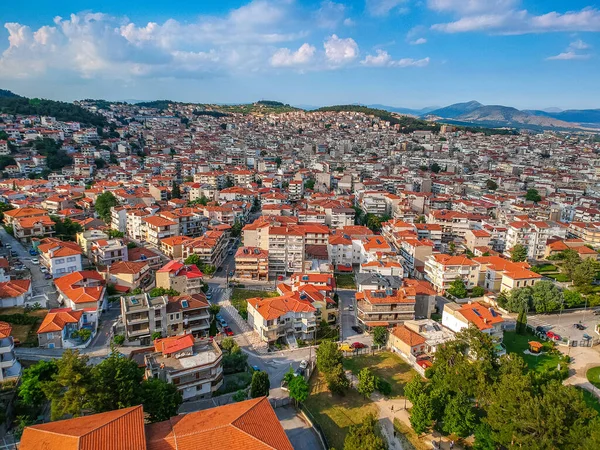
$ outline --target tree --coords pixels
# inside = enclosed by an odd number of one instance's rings
[[[446,433],[455,434],[461,437],[466,437],[472,434],[472,431],[477,423],[477,417],[471,401],[464,393],[458,392],[455,396],[451,398],[445,408],[443,418],[443,429]]]
[[[516,288],[511,291],[507,299],[506,308],[511,312],[518,312],[524,310],[530,310],[533,305],[533,292],[531,287],[528,286],[523,288]]]
[[[571,308],[584,304],[584,299],[579,291],[565,289],[563,292],[564,302],[566,307]]]
[[[144,374],[144,370],[133,360],[122,355],[113,348],[110,355],[92,369],[93,384],[96,388],[91,401],[91,407],[97,413],[134,406],[140,403],[142,391],[141,384]],[[110,385],[110,389],[106,388]]]
[[[51,381],[53,376],[59,371],[56,362],[52,360],[53,361],[40,361],[34,365],[26,369],[24,369],[21,378],[21,383],[18,388],[18,396],[23,403],[28,406],[39,406],[47,399],[42,389],[43,383]]]
[[[531,201],[535,203],[539,202],[541,200],[541,196],[537,190],[532,188],[533,189],[528,189],[525,198],[526,200]]]
[[[303,376],[292,376],[291,380],[288,384],[289,394],[296,402],[301,403],[305,401],[309,394],[309,386]]]
[[[516,322],[516,332],[519,334],[525,334],[527,322],[527,312],[524,310],[520,310]]]
[[[181,191],[178,183],[174,180],[172,183],[171,198],[176,199],[181,199]]]
[[[51,402],[51,420],[57,420],[67,415],[76,417],[82,415],[84,409],[88,408],[92,390],[92,373],[91,366],[88,365],[89,359],[86,355],[81,356],[77,350],[66,349],[61,358],[56,361],[57,368],[57,372],[52,378],[52,380],[42,383],[42,390],[44,394]]]
[[[532,287],[532,298],[533,306],[537,314],[538,313],[548,313],[556,311],[562,307],[564,300],[562,292],[556,285],[549,281],[540,281]]]
[[[233,237],[237,237],[241,236],[241,234],[243,226],[241,222],[242,221],[236,220],[233,225],[231,229],[231,234]]]
[[[221,308],[220,305],[216,304],[210,304],[209,308],[209,312],[212,317],[217,316],[215,315],[219,314]]]
[[[96,158],[98,159],[94,159],[94,162],[96,166],[98,169],[102,169],[105,167],[106,163],[106,161],[105,160],[101,158]]]
[[[459,299],[466,298],[468,294],[468,292],[466,288],[462,279],[458,278],[451,283],[449,288],[448,288],[447,292],[453,296]]]
[[[528,252],[526,248],[521,244],[516,244],[510,251],[511,257],[511,261],[514,262],[521,262],[526,261],[528,256]]]
[[[430,167],[430,170],[435,173],[439,173],[441,171],[441,167],[438,163],[434,162]]]
[[[358,382],[357,391],[363,395],[367,398],[375,391],[376,387],[376,377],[368,367],[364,367],[359,373],[358,376]]]
[[[158,422],[166,420],[176,415],[179,408],[182,402],[182,395],[175,385],[162,380],[158,378],[151,378],[142,382],[142,400],[144,412],[148,415],[149,422]]]
[[[428,384],[421,378],[421,376],[415,373],[409,382],[405,384],[404,391],[404,395],[414,404],[420,395],[427,392],[428,388]]]
[[[255,371],[252,376],[250,395],[253,398],[261,397],[269,395],[270,383],[269,378],[267,373],[263,371]]]
[[[154,331],[151,336],[151,340],[154,341],[154,340],[162,338],[162,332],[160,331]]]
[[[582,261],[578,254],[575,250],[571,249],[567,249],[561,253],[561,258],[563,262],[561,268],[562,271],[570,278],[572,278],[576,268]]]
[[[152,289],[149,293],[150,297],[157,297],[166,295],[167,296],[179,296],[180,292],[173,289],[171,288],[157,287]]]
[[[123,335],[115,335],[113,339],[113,343],[118,346],[122,346],[125,341],[125,336]]]
[[[332,341],[324,341],[317,349],[316,353],[318,370],[325,375],[329,373],[337,366],[342,364],[343,356],[336,343]]]
[[[429,393],[421,393],[414,402],[410,412],[410,422],[413,429],[418,435],[426,432],[431,429],[433,424],[432,409]]]
[[[471,291],[473,297],[480,297],[484,295],[485,294],[485,290],[483,287],[479,286],[474,286]]]
[[[308,190],[314,190],[315,182],[316,181],[312,179],[308,179],[304,184],[304,188]]]
[[[238,402],[242,401],[247,400],[248,396],[247,397],[247,392],[244,390],[238,390],[232,397],[233,401]]]
[[[225,337],[221,342],[221,348],[225,351],[229,353],[232,353],[232,349],[238,345],[232,337]]]
[[[488,190],[490,190],[494,191],[498,188],[498,184],[493,180],[492,179],[488,179],[486,182],[486,186]]]
[[[99,217],[107,223],[111,220],[111,208],[118,205],[118,201],[112,192],[106,192],[99,195],[96,199],[95,206],[95,210]]]
[[[593,258],[589,258],[584,260],[575,267],[572,274],[572,278],[574,285],[579,287],[588,286],[592,284],[596,277],[598,270],[598,264]]]
[[[349,430],[344,442],[344,450],[387,450],[388,447],[385,440],[382,437],[379,423],[377,419],[373,414],[368,414],[361,424],[354,425],[350,426]]]
[[[111,239],[118,238],[123,238],[125,233],[114,229],[110,229],[106,231],[106,233]]]
[[[52,220],[55,224],[55,236],[61,239],[73,241],[76,237],[76,234],[83,231],[83,227],[77,222],[73,222],[70,218],[66,218],[63,220],[56,216],[50,216]]]
[[[330,373],[326,373],[325,377],[327,382],[328,388],[331,392],[340,395],[344,395],[347,390],[350,386],[349,380],[347,378],[344,371],[342,364],[334,366]]]
[[[378,327],[374,327],[372,331],[373,335],[373,341],[375,345],[381,346],[385,346],[387,342],[388,332],[387,328],[383,326],[376,326]]]
[[[189,255],[183,262],[187,265],[196,265],[197,267],[201,267],[202,263],[202,261],[199,255],[194,253],[194,254]]]

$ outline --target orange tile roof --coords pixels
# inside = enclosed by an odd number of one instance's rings
[[[19,450],[146,450],[146,439],[144,427],[144,413],[141,405],[133,407],[97,414],[26,427],[19,446]]]
[[[400,325],[393,328],[392,335],[396,337],[411,347],[424,344],[426,340],[423,336],[412,330],[403,325]]]
[[[214,449],[218,448],[229,449],[260,450],[294,450],[267,399],[263,397],[174,417],[167,421],[146,426],[148,450],[179,450]]]
[[[115,274],[135,274],[139,273],[148,265],[147,262],[139,261],[141,262],[125,261],[120,261],[112,264],[109,269],[110,273]]]
[[[54,280],[57,289],[70,299],[74,303],[84,303],[97,302],[102,299],[104,291],[104,279],[100,273],[96,271],[77,271]],[[87,287],[81,286],[81,283],[87,279],[91,279],[99,281],[102,285]]]
[[[0,322],[0,339],[2,339],[6,338],[10,336],[12,331],[12,325],[6,322]]]
[[[307,300],[300,300],[298,292],[287,293],[280,297],[268,298],[253,298],[248,300],[248,304],[252,306],[265,320],[272,320],[280,317],[290,312],[315,312],[316,308],[312,306],[311,302]]]
[[[44,318],[37,332],[37,334],[52,332],[62,331],[67,323],[78,323],[83,314],[83,310],[76,311],[66,308],[61,309],[56,309],[50,310],[48,314]]]
[[[184,334],[186,335],[174,336],[161,339],[157,339],[154,341],[155,351],[163,353],[163,355],[167,355],[179,352],[194,345],[194,337],[190,334]]]
[[[474,324],[481,330],[490,329],[495,324],[504,322],[504,321],[500,314],[491,308],[485,306],[478,302],[463,305],[458,311],[468,322]]]
[[[0,298],[12,298],[17,297],[24,294],[29,291],[31,284],[31,280],[11,280],[6,282],[0,282]]]

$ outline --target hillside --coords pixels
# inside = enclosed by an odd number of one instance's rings
[[[103,126],[107,124],[106,119],[101,115],[92,113],[77,105],[70,103],[36,98],[32,99],[13,95],[11,96],[0,96],[0,113],[12,114],[50,116],[54,117],[60,121],[76,121],[86,125],[97,126]],[[10,91],[2,91],[11,93]]]
[[[384,110],[390,112],[401,114],[412,115],[418,117],[426,114],[433,110],[437,109],[437,107],[430,107],[419,109],[415,109],[400,107],[389,106],[380,104],[368,104],[367,107],[375,109],[379,109]]]
[[[471,102],[453,104],[446,107],[433,110],[426,113],[427,116],[435,116],[452,119],[475,110],[483,106],[485,106],[476,101],[469,101]]]
[[[16,98],[20,97],[20,96],[8,90],[0,89],[0,98]]]
[[[401,126],[401,132],[405,133],[409,133],[416,130],[424,130],[439,131],[440,127],[438,124],[429,122],[413,117],[396,115],[387,111],[358,105],[337,105],[333,106],[323,107],[312,112],[320,112],[335,111],[333,112],[347,111],[358,112],[377,117],[383,120],[388,121],[393,124],[397,124]]]
[[[454,117],[455,120],[466,122],[485,123],[497,123],[503,126],[526,125],[533,125],[545,127],[562,127],[567,128],[573,124],[550,117],[539,116],[533,115],[515,108],[498,105],[489,105],[487,106],[482,106],[464,114]]]
[[[592,109],[590,110],[568,110],[555,112],[535,110],[527,111],[530,114],[543,117],[548,117],[567,122],[583,124],[591,124],[600,125],[600,109]]]

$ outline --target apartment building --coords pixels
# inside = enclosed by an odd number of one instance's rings
[[[47,238],[42,240],[38,248],[40,255],[40,263],[48,269],[49,273],[55,277],[59,277],[66,274],[82,270],[82,252],[80,246],[73,242],[64,242],[57,239]]]
[[[281,227],[270,227],[268,230],[268,246],[269,268],[270,273],[275,274],[283,274],[291,272],[299,272],[303,271],[305,250],[305,236],[303,231],[297,226],[288,227],[285,226]]]
[[[600,222],[587,223],[583,222],[571,222],[568,227],[568,234],[570,237],[574,237],[582,239],[586,244],[594,245],[595,246],[600,245]]]
[[[528,263],[524,262],[515,262],[496,256],[483,257],[473,258],[473,261],[479,265],[478,271],[479,275],[478,285],[491,292],[508,292],[514,288],[519,288],[531,286],[542,279],[542,275],[532,272]]]
[[[168,289],[172,289],[183,294],[191,295],[203,293],[202,289],[203,285],[203,274],[197,266],[192,264],[188,265],[173,259],[156,272],[156,287]]]
[[[146,379],[158,378],[175,385],[182,395],[184,400],[195,398],[210,398],[214,392],[220,388],[223,382],[222,353],[217,343],[209,339],[197,340],[190,334],[180,335],[154,340],[154,352],[144,355]]]
[[[89,230],[85,230],[76,234],[76,241],[83,251],[86,256],[91,259],[91,249],[93,244],[98,241],[103,240],[108,240],[109,236],[101,230],[93,229]]]
[[[96,265],[109,267],[118,262],[128,261],[128,249],[123,239],[116,238],[118,239],[99,239],[92,243],[90,250],[90,260]]]
[[[55,224],[49,216],[41,216],[36,217],[18,218],[13,224],[14,237],[24,242],[30,242],[34,238],[40,238],[50,237],[55,234]]]
[[[38,343],[40,348],[46,348],[50,349],[61,348],[70,348],[79,347],[84,344],[76,334],[77,331],[86,328],[95,331],[90,329],[90,324],[83,321],[86,316],[83,310],[75,311],[69,308],[51,309],[44,318],[37,331]]]
[[[479,265],[475,262],[464,256],[453,256],[445,254],[433,254],[427,258],[425,265],[425,279],[432,283],[437,292],[444,293],[450,286],[454,280],[461,279],[464,283],[466,288],[470,289],[477,285],[479,274]]]
[[[107,308],[106,283],[104,277],[99,272],[91,270],[84,270],[71,273],[53,280],[58,293],[58,302],[73,310],[84,310],[85,314],[90,316],[85,318],[86,322],[96,321],[101,312]]]
[[[190,334],[197,338],[209,337],[210,322],[209,303],[203,293],[199,294],[183,295],[168,298],[167,311],[167,334],[170,336],[185,334]]]
[[[203,263],[218,267],[221,265],[226,256],[228,241],[227,236],[223,231],[211,230],[206,232],[203,236],[187,241],[182,244],[182,258],[184,259],[193,254],[198,255]]]
[[[9,225],[15,226],[16,222],[21,219],[41,218],[48,216],[48,212],[44,209],[24,207],[10,210],[4,212],[4,224]]]
[[[393,326],[415,318],[415,312],[416,294],[414,289],[409,287],[402,287],[397,289],[367,290],[355,294],[357,305],[357,315],[358,321],[364,328],[369,329],[378,326]]]
[[[6,322],[0,322],[0,383],[12,380],[18,380],[21,374],[21,365],[18,361],[14,352],[14,339],[11,335],[13,326]]]
[[[167,238],[175,236],[178,234],[178,224],[175,222],[159,216],[150,216],[142,219],[141,224],[142,228],[141,233],[143,237],[142,240],[144,240],[149,244],[155,247],[160,247],[161,240]]]
[[[183,252],[183,244],[191,240],[193,238],[186,236],[173,236],[175,237],[166,238],[161,240],[160,249],[165,255],[172,259],[178,259],[182,258]]]
[[[269,298],[253,298],[248,300],[248,323],[259,335],[262,341],[272,343],[280,339],[285,340],[288,344],[295,346],[297,339],[308,341],[314,338],[317,326],[316,315],[316,309],[311,303],[306,296],[299,292],[289,292],[279,297]]]
[[[340,233],[338,234],[333,234],[329,236],[327,247],[330,263],[337,268],[346,268],[351,267],[354,261],[353,258],[353,244],[351,238],[347,235]]]
[[[269,254],[268,250],[263,250],[257,247],[239,247],[235,255],[235,278],[242,280],[267,281],[269,274]]]
[[[289,201],[297,201],[301,199],[304,193],[304,182],[301,180],[290,180],[288,189],[289,193]]]
[[[425,268],[425,263],[429,257],[433,254],[433,250],[435,245],[432,241],[424,239],[422,241],[415,238],[407,238],[400,241],[399,253],[401,263],[406,274],[418,278],[422,278]]]
[[[152,335],[157,332],[166,337],[168,331],[167,320],[167,310],[168,296],[151,297],[146,293],[137,295],[133,296],[121,297],[121,311],[122,323],[125,329],[125,333],[126,339],[130,342],[139,342],[140,345],[146,345],[150,344]]]
[[[147,262],[120,261],[114,263],[109,267],[108,278],[109,282],[113,284],[120,292],[131,292],[137,289],[146,290],[150,289],[154,287],[154,278]]]
[[[129,238],[136,240],[146,240],[146,228],[142,227],[144,218],[152,217],[152,215],[149,211],[137,209],[127,211],[126,215],[127,219],[126,226],[126,233]]]
[[[469,229],[470,223],[468,214],[460,212],[448,210],[431,210],[427,218],[427,223],[440,225],[442,229],[442,242],[447,243],[457,238],[461,239],[464,238],[466,233]]]
[[[492,238],[492,234],[486,230],[480,229],[475,229],[473,230],[468,230],[465,234],[465,244],[468,249],[472,252],[474,252],[476,248],[488,247]]]
[[[510,256],[510,250],[517,244],[523,245],[527,250],[528,258],[533,259],[540,259],[544,256],[547,244],[550,239],[559,238],[565,238],[567,233],[567,226],[553,222],[533,221],[514,221],[509,224],[507,231],[505,255]]]

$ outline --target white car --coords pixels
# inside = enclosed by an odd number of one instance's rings
[[[46,273],[48,273],[48,269],[44,266],[40,266],[40,271],[45,274]]]
[[[307,368],[308,364],[309,363],[305,360],[302,360],[299,367],[304,370]]]
[[[32,258],[31,261],[31,263],[35,265],[39,265],[40,263],[39,264],[39,259],[37,258]]]

